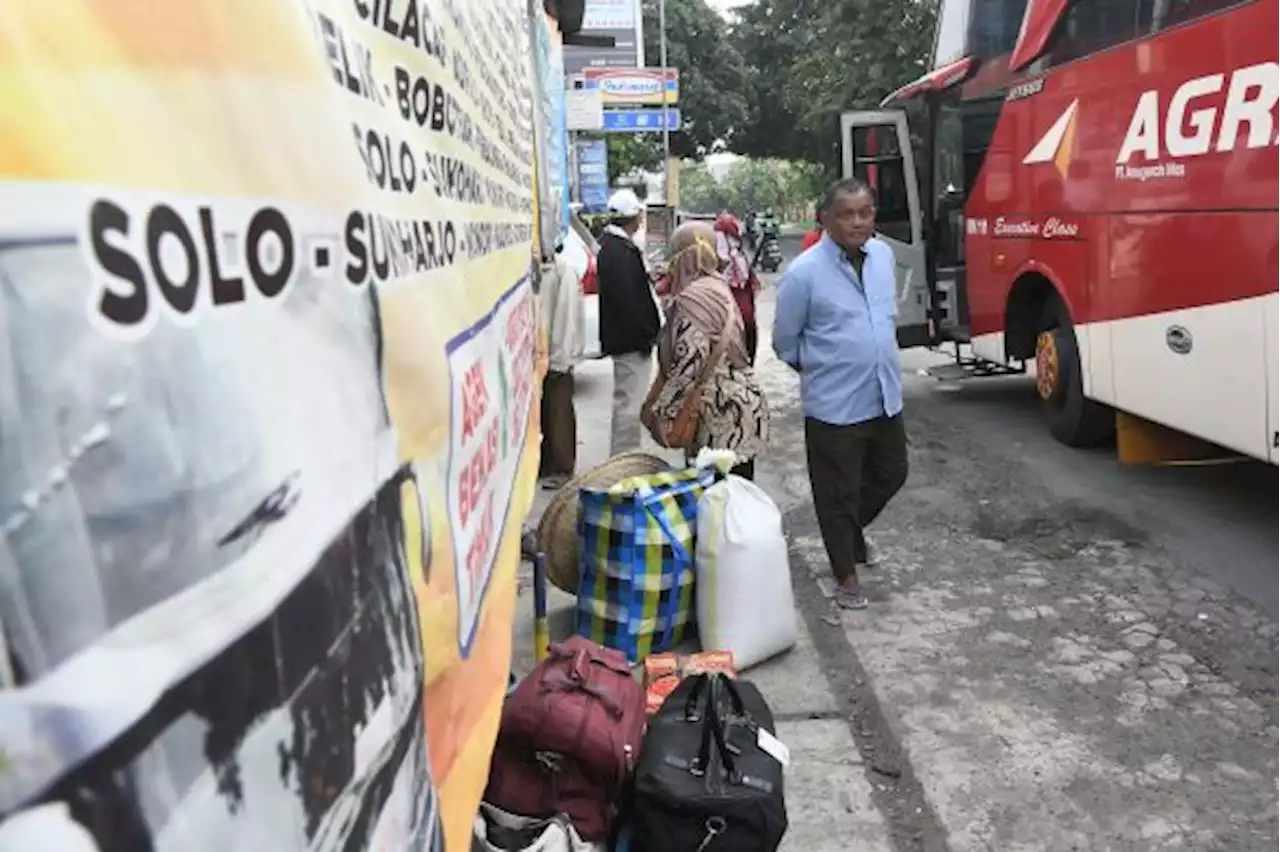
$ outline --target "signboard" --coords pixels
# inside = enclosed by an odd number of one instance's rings
[[[544,257],[550,257],[549,247],[559,244],[569,226],[569,202],[566,98],[562,38],[550,16],[542,15],[534,23],[534,62],[540,98],[536,101],[536,119],[544,158],[539,164],[543,184],[540,188],[540,235]]]
[[[521,522],[533,502],[539,441],[534,413],[544,352],[531,281],[535,85],[528,0],[395,4],[330,0],[183,0],[136,4],[8,0],[0,33],[0,297],[6,360],[0,375],[0,780],[0,849],[221,852],[225,850],[467,852],[509,676]]]
[[[604,132],[661,132],[663,128],[663,110],[659,108],[639,108],[635,109],[608,109],[604,111]],[[672,132],[679,131],[681,124],[681,114],[679,108],[670,108],[666,110],[666,128]]]
[[[566,126],[568,131],[600,131],[603,126],[603,99],[599,89],[587,89],[570,89],[565,93],[566,115]]]
[[[584,36],[610,38],[614,40],[614,47],[604,48],[566,45],[564,51],[564,70],[567,75],[577,75],[592,67],[621,67],[626,68],[643,67],[645,58],[642,30],[641,0],[585,0],[583,29],[580,34]]]
[[[640,11],[639,4],[632,0],[586,0],[584,7],[583,28],[594,30],[634,30]]]
[[[578,139],[576,143],[579,184],[581,199],[586,212],[593,213],[604,212],[607,207],[609,191],[607,142],[602,139]]]
[[[666,205],[649,204],[647,208],[646,223],[646,255],[661,257],[665,255],[666,244],[674,226],[674,208]]]
[[[599,91],[604,106],[665,105],[671,106],[677,104],[679,99],[678,71],[674,69],[644,68],[629,68],[625,69],[587,69],[584,73],[584,84],[587,90]]]

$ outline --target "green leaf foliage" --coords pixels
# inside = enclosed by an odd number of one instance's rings
[[[750,156],[801,159],[822,165],[832,177],[839,169],[839,116],[845,110],[875,108],[887,94],[925,73],[933,36],[935,3],[912,0],[757,0],[739,9],[732,39],[748,65],[749,120],[731,140],[731,149]]]
[[[612,134],[607,137],[608,155],[608,170],[610,186],[617,185],[620,178],[631,175],[637,171],[646,171],[651,172],[660,170],[662,165],[662,154],[661,137],[654,134]]]
[[[759,0],[737,8],[729,21],[700,0],[667,0],[668,65],[680,69],[683,130],[671,135],[672,154],[681,158],[698,158],[724,148],[754,159],[738,163],[726,178],[717,182],[705,168],[686,163],[681,178],[681,205],[698,212],[754,209],[766,205],[808,221],[807,207],[825,182],[838,174],[840,158],[839,116],[845,110],[875,108],[888,93],[926,73],[935,16],[936,0]],[[608,137],[610,184],[638,171],[658,172],[662,166],[662,142],[660,134],[616,134]],[[658,0],[643,0],[646,63],[660,66]]]
[[[690,212],[707,214],[729,211],[743,217],[749,211],[772,207],[778,217],[791,222],[808,222],[812,217],[813,206],[823,186],[824,174],[821,167],[807,162],[744,158],[732,164],[718,181],[705,163],[686,161],[681,167],[681,208]]]
[[[671,137],[673,155],[680,157],[701,156],[712,151],[719,142],[730,146],[735,135],[749,120],[747,67],[731,36],[730,25],[703,0],[666,0],[668,51],[667,63],[680,71],[680,95],[683,129]],[[658,0],[643,0],[646,64],[655,67],[661,65]]]

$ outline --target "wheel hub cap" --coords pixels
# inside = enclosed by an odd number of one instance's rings
[[[1042,399],[1047,400],[1051,399],[1059,386],[1059,355],[1055,337],[1052,331],[1045,331],[1040,334],[1037,340],[1036,353],[1036,382],[1037,390]]]

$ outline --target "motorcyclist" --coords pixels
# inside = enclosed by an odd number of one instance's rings
[[[757,222],[758,216],[756,211],[749,211],[746,216],[745,229],[745,240],[747,245],[753,250],[757,242],[758,236]]]
[[[766,240],[772,238],[776,239],[779,235],[779,225],[773,213],[772,208],[765,208],[758,220],[759,235],[761,240]]]
[[[776,272],[782,264],[782,256],[780,244],[780,225],[774,217],[772,208],[765,208],[757,220],[758,236],[754,251],[755,255],[752,263],[753,267],[757,263],[767,272]]]

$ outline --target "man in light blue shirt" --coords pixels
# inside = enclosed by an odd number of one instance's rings
[[[773,339],[776,355],[800,374],[808,467],[817,518],[834,575],[839,583],[837,603],[847,609],[864,609],[868,603],[860,588],[858,570],[870,561],[864,531],[905,483],[908,469],[899,356],[896,337],[896,270],[891,248],[875,238],[875,201],[873,191],[862,180],[850,179],[833,184],[824,197],[820,215],[825,235],[791,264],[779,287]]]

